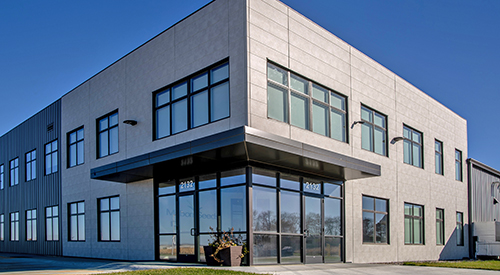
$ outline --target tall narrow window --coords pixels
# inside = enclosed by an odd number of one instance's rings
[[[347,122],[346,109],[346,97],[325,88],[313,82],[275,65],[268,63],[267,71],[268,87],[267,99],[268,107],[267,112],[268,118],[272,118],[322,135],[330,137],[346,143],[346,126]]]
[[[19,212],[14,212],[10,213],[10,240],[13,241],[19,241]]]
[[[84,202],[76,202],[74,203],[70,203],[69,206],[70,219],[69,220],[69,241],[85,241],[85,207]]]
[[[154,93],[154,119],[155,139],[159,139],[174,134],[226,118],[230,116],[229,71],[229,62],[215,65],[201,72],[180,81],[159,91]]]
[[[363,220],[363,243],[388,243],[389,241],[388,235],[389,231],[388,200],[371,197],[367,196],[362,196]]]
[[[10,161],[10,186],[14,186],[19,184],[19,158],[16,158]]]
[[[423,168],[423,146],[422,133],[415,130],[407,126],[403,126],[404,148],[404,162],[412,165],[418,167]]]
[[[362,148],[376,153],[382,155],[387,156],[387,129],[386,116],[379,113],[365,106],[361,106],[361,117],[363,124],[361,125],[362,129]]]
[[[3,190],[4,188],[4,165],[2,165],[4,164],[0,165],[0,190]]]
[[[32,151],[27,153],[25,157],[26,161],[26,181],[28,181],[32,180],[36,178],[36,150],[34,150]]]
[[[114,197],[111,197],[99,199],[99,220],[100,228],[99,237],[99,241],[120,241],[120,210],[119,197],[118,196]]]
[[[405,213],[404,211],[405,217],[404,225],[405,233],[405,244],[424,244],[424,212],[423,206],[407,203],[405,203],[404,205]]]
[[[83,127],[81,128],[73,131],[68,134],[68,167],[72,167],[83,164],[84,162],[84,129]]]
[[[46,240],[49,241],[58,241],[59,239],[59,231],[58,206],[52,206],[46,208]]]
[[[4,241],[5,239],[5,219],[4,214],[0,214],[0,241]]]
[[[45,145],[45,174],[48,175],[54,173],[58,171],[58,144],[57,140],[55,140]]]
[[[436,244],[439,245],[444,245],[445,240],[444,237],[445,234],[444,233],[445,228],[444,225],[444,209],[436,208]]]
[[[435,140],[435,173],[437,174],[444,175],[443,164],[443,144],[441,141],[437,140]]]
[[[31,209],[33,210],[27,210],[26,213],[26,241],[36,241],[37,239],[37,213],[36,209]]]
[[[462,163],[462,153],[461,151],[456,149],[455,152],[455,179],[459,181],[461,181],[463,180]]]
[[[463,246],[464,244],[464,239],[463,220],[463,213],[461,212],[457,212],[456,215],[456,226],[457,246]]]
[[[98,154],[98,158],[106,156],[117,153],[119,149],[118,142],[119,142],[118,131],[118,113],[116,110],[115,112],[100,118],[97,121],[97,134],[98,146],[97,150]]]

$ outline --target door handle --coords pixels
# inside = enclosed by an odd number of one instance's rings
[[[194,233],[195,229],[196,228],[191,228],[190,232],[191,236],[195,236],[195,231]]]

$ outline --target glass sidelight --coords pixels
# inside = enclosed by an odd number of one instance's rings
[[[179,244],[178,261],[195,261],[195,257],[196,253],[195,249],[196,237],[197,234],[195,224],[195,214],[194,195],[184,195],[179,197],[179,227],[178,232]]]
[[[323,251],[322,246],[323,238],[322,225],[323,221],[322,216],[322,200],[321,198],[305,196],[304,213],[304,228],[305,250],[305,263],[319,263],[323,262]]]

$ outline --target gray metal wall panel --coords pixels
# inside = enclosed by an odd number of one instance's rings
[[[4,163],[4,189],[0,191],[0,213],[5,215],[5,240],[0,242],[0,251],[8,252],[53,255],[62,255],[62,241],[46,241],[45,207],[59,205],[59,239],[61,235],[61,177],[60,173],[61,141],[61,101],[58,100],[13,129],[0,138],[0,165]],[[58,172],[45,176],[45,144],[58,139]],[[31,242],[26,242],[26,210],[37,209],[37,241]],[[26,182],[26,169],[25,154],[36,149],[36,179]],[[19,212],[19,242],[10,242],[10,216],[11,212]],[[9,183],[10,179],[10,172],[9,161],[17,157],[19,158],[19,184],[11,187]],[[49,132],[46,127],[53,122],[53,129]]]
[[[500,221],[500,204],[493,204],[493,198],[491,192],[492,191],[491,186],[493,182],[500,182],[500,175],[491,173],[475,165],[472,165],[471,174],[471,190],[472,222],[478,222],[493,221],[495,220]],[[498,193],[498,189],[495,188],[495,192],[494,194],[497,198],[500,198],[500,194]]]

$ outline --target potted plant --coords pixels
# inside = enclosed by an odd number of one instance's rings
[[[235,237],[233,233],[233,227],[230,232],[223,231],[222,235],[219,237],[217,233],[210,227],[211,232],[210,236],[212,239],[209,243],[209,245],[204,247],[205,254],[207,265],[214,265],[235,266],[241,266],[241,260],[244,256],[248,252],[243,242],[240,237]]]

